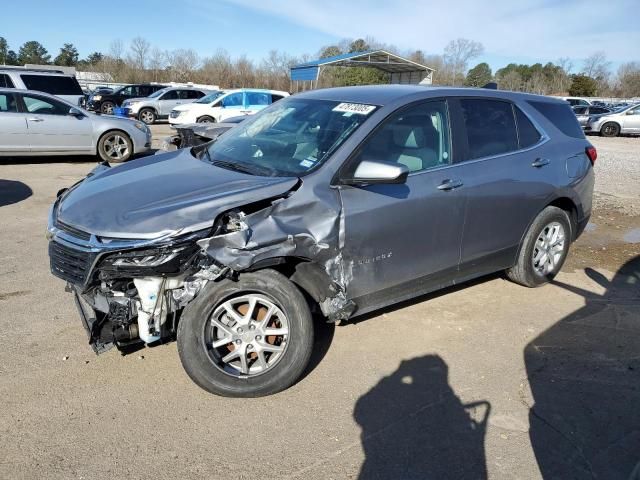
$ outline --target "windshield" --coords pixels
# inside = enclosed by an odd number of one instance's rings
[[[195,102],[195,103],[206,104],[212,103],[214,101],[224,93],[224,92],[220,91],[216,91],[205,96]]]
[[[372,113],[377,108],[371,105],[344,103],[333,101],[301,99],[291,97],[277,103],[257,114],[250,120],[232,129],[209,146],[201,158],[221,167],[242,171],[256,175],[271,176],[303,176],[321,165]]]
[[[150,98],[156,98],[160,96],[170,89],[169,88],[165,88],[157,91],[148,96]]]

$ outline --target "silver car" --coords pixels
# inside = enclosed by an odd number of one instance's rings
[[[629,134],[640,135],[640,104],[636,104],[608,114],[590,116],[583,130],[588,133],[598,133],[602,136],[609,137],[615,137],[621,134]]]
[[[132,155],[148,151],[151,145],[151,133],[147,125],[141,122],[122,118],[91,113],[59,98],[45,93],[27,90],[9,89],[0,89],[0,156],[69,155],[97,155],[103,160],[111,162],[122,162],[128,160]]]
[[[157,91],[147,97],[141,98],[135,98],[126,100],[121,104],[127,116],[136,118],[141,121],[147,124],[153,124],[156,120],[168,118],[170,113],[176,106],[187,103],[193,102],[207,95],[210,91],[205,89],[186,87],[168,87]]]
[[[612,109],[606,107],[600,106],[589,105],[587,106],[581,105],[572,107],[572,109],[581,127],[585,127],[590,116],[595,115],[607,114],[612,112]]]

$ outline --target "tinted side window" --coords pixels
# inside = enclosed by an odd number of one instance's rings
[[[204,95],[204,93],[200,91],[196,90],[190,90],[188,91],[187,92],[187,97],[185,98],[192,99],[198,99],[203,97]]]
[[[529,101],[528,103],[532,106],[552,123],[561,131],[566,135],[576,138],[584,138],[584,134],[575,116],[568,105],[560,103],[536,101]]]
[[[573,107],[573,110],[575,114],[586,114],[587,112],[587,107]]]
[[[13,82],[9,76],[10,75],[4,74],[0,74],[0,87],[5,88],[15,88]]]
[[[518,131],[519,147],[522,148],[526,148],[536,144],[541,138],[541,134],[536,128],[525,114],[518,107],[514,107]]]
[[[257,105],[269,105],[270,101],[270,95],[265,93],[259,92],[247,92],[246,94],[247,104],[256,106]]]
[[[462,109],[467,136],[469,151],[469,159],[472,159],[501,154],[518,150],[518,141],[515,122],[511,103],[502,101],[485,99],[464,99],[460,101]]]
[[[450,153],[449,126],[447,106],[445,101],[432,101],[408,108],[394,115],[365,142],[358,153],[356,159],[356,164],[364,160],[370,160],[402,164],[408,167],[410,173],[449,164],[451,157]]]
[[[222,99],[222,105],[225,107],[242,107],[243,105],[243,94],[239,92],[227,96]]]
[[[17,112],[16,100],[13,94],[0,93],[0,112]]]
[[[171,90],[162,95],[163,96],[159,99],[162,100],[174,100],[178,99],[178,94],[176,90]]]
[[[75,77],[48,75],[39,75],[21,74],[20,76],[24,83],[27,89],[40,91],[56,95],[82,95],[83,93]]]
[[[280,99],[284,98],[283,96],[279,95],[272,94],[271,97],[271,102],[274,103],[277,101],[282,100]]]
[[[589,114],[597,114],[608,113],[609,111],[608,109],[600,107],[591,107],[589,110]]]

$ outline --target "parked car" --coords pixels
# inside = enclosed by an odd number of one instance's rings
[[[623,134],[629,134],[636,135],[640,134],[640,104],[636,104],[628,107],[613,111],[614,112],[598,115],[593,115],[589,117],[584,128],[585,132],[592,133],[598,133],[602,136],[609,137],[614,137]]]
[[[212,143],[142,159],[114,170],[100,165],[84,180],[61,192],[51,208],[48,229],[51,272],[68,283],[95,352],[169,340],[176,334],[181,362],[193,381],[211,393],[238,397],[268,395],[286,388],[299,378],[309,362],[314,342],[311,311],[324,315],[329,322],[348,319],[428,292],[504,269],[511,280],[532,288],[549,282],[560,271],[571,243],[581,234],[591,214],[596,150],[589,144],[567,103],[545,97],[495,90],[438,88],[405,85],[318,89],[287,98],[237,125]]]
[[[243,121],[248,118],[246,116],[230,117],[221,123],[200,123],[175,125],[171,127],[176,130],[176,134],[164,138],[161,143],[160,147],[156,154],[161,154],[167,151],[173,151],[177,149],[197,146],[217,139],[219,136]]]
[[[119,88],[112,92],[95,91],[87,100],[87,110],[99,112],[105,114],[112,115],[114,107],[120,107],[125,100],[135,98],[146,97],[162,89],[167,88],[165,85],[151,84],[133,84]]]
[[[145,98],[136,98],[123,101],[122,107],[125,108],[127,116],[134,117],[148,124],[153,124],[157,119],[168,118],[170,112],[177,106],[186,103],[190,103],[207,95],[210,91],[204,89],[187,87],[168,87],[157,91]]]
[[[67,155],[98,155],[103,161],[120,162],[130,159],[132,155],[148,151],[151,145],[151,132],[145,124],[127,119],[93,114],[55,96],[40,92],[24,90],[1,88],[0,93],[0,156]]]
[[[241,115],[252,115],[283,98],[289,96],[287,92],[259,89],[238,89],[225,92],[221,95],[216,93],[207,96],[198,101],[185,105],[181,105],[173,109],[169,117],[169,122],[173,125],[181,124],[223,122],[228,118]]]
[[[29,69],[22,67],[16,67],[0,66],[0,88],[12,88],[49,93],[65,100],[76,106],[80,106],[84,97],[83,92],[75,76],[66,74],[59,70],[41,69]]]
[[[606,107],[598,106],[577,106],[571,107],[580,125],[584,128],[590,115],[597,115],[610,113],[613,111]]]
[[[561,98],[567,102],[573,107],[574,106],[584,106],[591,105],[591,101],[587,99],[583,98],[575,97],[559,97]]]

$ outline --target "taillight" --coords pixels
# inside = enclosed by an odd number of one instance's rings
[[[597,158],[597,152],[596,148],[592,146],[589,146],[585,148],[585,152],[590,161],[591,161],[592,165],[594,165]]]

